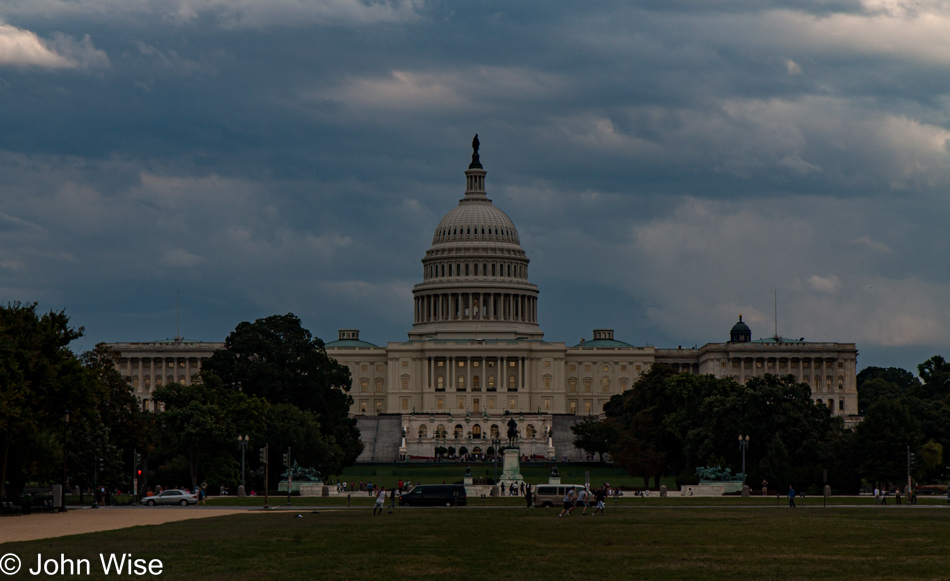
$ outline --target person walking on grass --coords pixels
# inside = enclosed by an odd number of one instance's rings
[[[795,502],[795,498],[796,494],[794,489],[790,484],[788,494],[789,506],[790,508],[794,508],[796,507]]]
[[[571,511],[574,509],[574,491],[572,487],[568,487],[563,500],[563,508],[559,516],[570,516]]]
[[[386,492],[385,487],[380,487],[376,497],[376,500],[373,511],[373,516],[383,513],[386,496]]]
[[[527,508],[531,508],[533,504],[533,496],[532,489],[530,483],[525,484],[525,491],[524,495],[526,499]]]
[[[582,516],[586,516],[586,512],[588,503],[589,494],[586,487],[581,489],[578,493],[577,498],[577,506],[582,509]]]
[[[605,516],[605,511],[604,513],[605,505],[606,492],[603,486],[595,490],[594,494],[596,502],[595,509],[593,513],[595,517],[599,510],[601,516]]]
[[[390,509],[395,509],[396,507],[396,500],[397,492],[396,488],[392,488],[390,492]]]

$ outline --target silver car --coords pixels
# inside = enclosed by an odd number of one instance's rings
[[[190,504],[197,505],[198,501],[197,496],[185,490],[175,489],[171,489],[154,496],[142,498],[141,503],[149,506],[160,505],[177,505],[186,506]]]

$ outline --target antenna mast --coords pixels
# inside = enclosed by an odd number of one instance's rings
[[[775,337],[777,340],[779,336],[777,330],[777,289],[775,289],[774,294],[774,319]]]
[[[176,327],[176,341],[180,342],[182,338],[180,334],[180,289],[177,293],[177,304]]]

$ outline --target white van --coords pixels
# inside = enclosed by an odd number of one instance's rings
[[[547,485],[537,485],[534,489],[534,502],[535,506],[548,507],[558,506],[559,507],[563,505],[563,499],[569,488],[573,488],[575,492],[575,498],[580,490],[586,487],[581,484],[559,484],[557,485],[549,484]]]

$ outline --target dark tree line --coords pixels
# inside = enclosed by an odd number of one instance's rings
[[[826,469],[829,483],[837,492],[854,492],[864,483],[900,484],[906,481],[906,451],[909,446],[915,457],[914,478],[926,481],[944,477],[943,456],[950,429],[950,365],[937,355],[919,366],[920,379],[901,369],[867,368],[858,375],[859,408],[864,412],[864,420],[852,429],[826,407],[813,403],[809,387],[789,377],[767,375],[741,384],[731,378],[676,373],[665,365],[656,365],[627,392],[613,397],[605,408],[605,420],[589,418],[574,425],[575,444],[590,453],[610,454],[614,462],[657,487],[661,476],[677,476],[681,483],[694,483],[696,466],[728,466],[735,472],[742,470],[738,436],[750,436],[746,457],[747,482],[757,485],[764,479],[773,487],[821,488]]]
[[[268,442],[272,451],[271,488],[281,478],[280,453],[291,446],[296,462],[332,476],[353,463],[362,450],[354,418],[349,418],[349,370],[327,356],[323,342],[311,335],[294,315],[275,316],[239,325],[228,337],[224,349],[213,354],[194,385],[170,384],[154,390],[151,396],[165,408],[160,414],[142,411],[127,379],[116,370],[116,353],[102,345],[77,357],[67,346],[84,331],[71,327],[64,312],[37,313],[35,304],[12,303],[0,308],[0,497],[17,497],[28,483],[47,484],[61,481],[63,470],[63,444],[66,440],[66,470],[71,487],[89,488],[95,479],[108,488],[132,489],[134,450],[143,456],[141,487],[146,488],[151,480],[167,486],[210,484],[230,487],[240,483],[239,436],[248,436],[248,474],[254,474],[259,466],[257,450]]]

